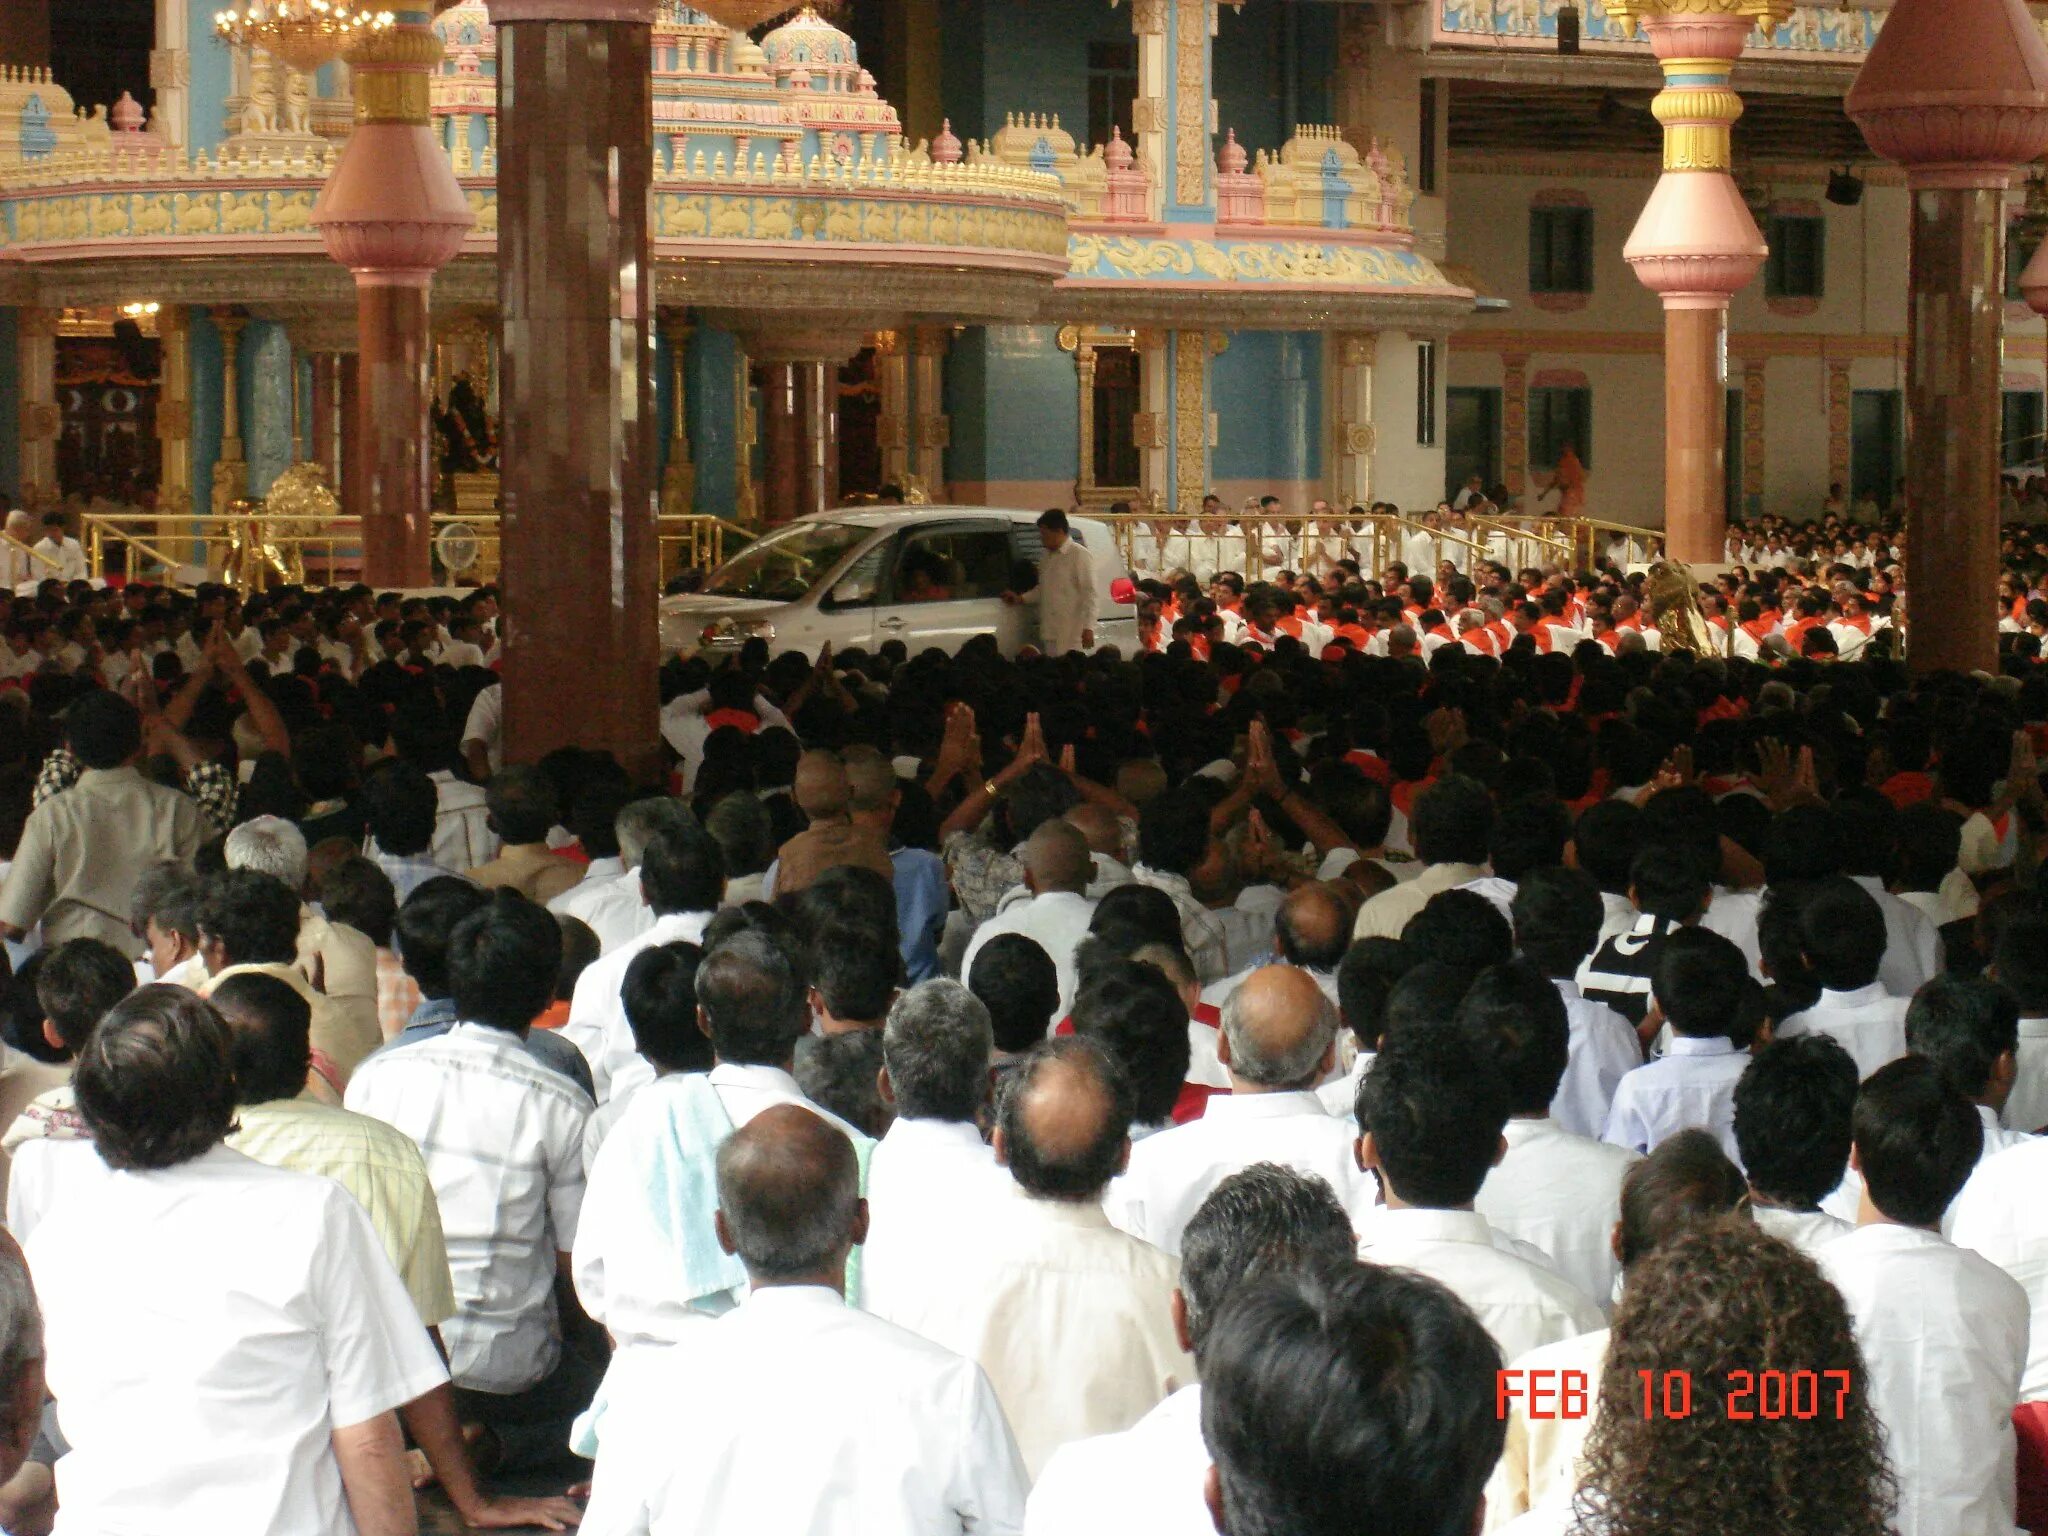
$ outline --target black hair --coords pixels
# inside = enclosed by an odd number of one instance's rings
[[[1993,950],[1993,966],[1998,981],[2013,994],[2023,1014],[2031,1017],[2048,1011],[2048,916],[2037,911],[2015,913],[2003,925]]]
[[[1913,804],[1900,812],[1894,825],[1896,865],[1901,887],[1908,891],[1934,891],[1959,864],[1963,819],[1946,807],[1932,800]]]
[[[1856,1063],[1843,1046],[1828,1036],[1815,1034],[1778,1040],[1760,1050],[1744,1070],[1734,1090],[1734,1135],[1750,1185],[1762,1196],[1793,1209],[1810,1211],[1841,1182],[1850,1148],[1852,1114],[1859,1084]]]
[[[1413,955],[1399,939],[1371,937],[1354,941],[1339,964],[1336,981],[1340,1016],[1360,1050],[1376,1050],[1385,1029],[1388,1004],[1396,983],[1416,964]]]
[[[401,857],[425,854],[431,845],[438,814],[438,791],[432,779],[418,767],[402,758],[389,760],[372,772],[364,782],[358,802],[370,833],[383,853]]]
[[[1767,883],[1772,885],[1819,880],[1839,873],[1842,866],[1844,828],[1834,812],[1825,806],[1799,805],[1777,814],[1766,833],[1762,857]]]
[[[229,1029],[211,1004],[182,986],[155,984],[138,989],[109,1012],[84,1043],[72,1078],[77,1108],[100,1158],[111,1169],[141,1171],[169,1168],[190,1161],[219,1144],[234,1127],[235,1094]]]
[[[879,1075],[883,1065],[884,1047],[880,1030],[858,1029],[823,1036],[807,1035],[798,1042],[792,1071],[799,1088],[810,1100],[871,1138],[880,1139],[895,1117],[880,1096]]]
[[[1085,987],[1075,1001],[1073,1013],[1075,1032],[1099,1042],[1123,1067],[1132,1085],[1134,1119],[1141,1125],[1159,1125],[1170,1119],[1191,1061],[1187,1010],[1178,992],[1161,971],[1150,965],[1117,959]]]
[[[1731,1037],[1743,1006],[1746,983],[1750,980],[1747,963],[1739,948],[1724,936],[1702,928],[1681,928],[1668,935],[1659,949],[1652,973],[1652,992],[1675,1033],[1693,1038]]]
[[[94,690],[77,697],[64,713],[66,741],[83,768],[103,770],[121,767],[142,748],[142,726],[139,712],[128,700],[106,690]]]
[[[1926,1228],[1938,1224],[1981,1156],[1985,1128],[1975,1108],[1933,1061],[1910,1055],[1883,1066],[1861,1084],[1852,1119],[1853,1138],[1867,1196],[1878,1211],[1895,1222]]]
[[[277,877],[254,870],[229,870],[210,878],[200,906],[199,921],[202,934],[221,943],[229,965],[265,963],[290,964],[296,960],[301,911],[299,894]]]
[[[1669,922],[1684,923],[1696,919],[1704,910],[1711,896],[1709,873],[1703,869],[1693,849],[1677,842],[1647,845],[1638,851],[1630,867],[1629,881],[1632,897],[1639,911]]]
[[[1549,1110],[1569,1062],[1570,1025],[1563,997],[1541,968],[1526,959],[1494,965],[1478,974],[1457,1011],[1454,1023],[1471,1034],[1494,1060],[1508,1089],[1511,1114],[1540,1116]]]
[[[644,850],[639,875],[644,901],[656,916],[716,909],[722,897],[725,883],[724,859],[716,841],[694,821],[685,824],[665,825],[652,836]]]
[[[1109,941],[1126,954],[1151,942],[1181,946],[1184,941],[1182,920],[1171,896],[1155,887],[1134,882],[1114,887],[1101,898],[1090,921],[1090,933]]]
[[[1410,836],[1417,858],[1428,864],[1453,863],[1486,864],[1494,822],[1494,805],[1484,786],[1474,779],[1458,774],[1446,774],[1417,795],[1410,819]]]
[[[2011,991],[1989,980],[1942,974],[1924,984],[1910,1002],[1904,1023],[1908,1051],[1935,1062],[1953,1086],[1973,1101],[1986,1094],[1998,1060],[2017,1052],[2019,1007]]]
[[[1140,813],[1139,839],[1140,857],[1151,868],[1184,876],[1201,863],[1210,844],[1210,804],[1201,794],[1188,785],[1155,797]]]
[[[1425,961],[1411,966],[1390,990],[1385,1009],[1382,1042],[1410,1030],[1450,1024],[1470,984],[1471,975],[1441,962]]]
[[[621,1002],[638,1052],[660,1072],[707,1072],[713,1064],[713,1048],[698,1025],[695,977],[704,952],[696,945],[681,941],[646,948],[632,958],[621,984]]]
[[[559,814],[559,798],[553,780],[538,767],[514,763],[495,772],[486,788],[487,811],[492,826],[507,845],[527,845],[543,843]]]
[[[34,976],[35,995],[44,1017],[62,1045],[65,1060],[75,1056],[96,1024],[137,986],[134,965],[113,946],[92,938],[77,938],[58,945],[48,952]]]
[[[883,933],[864,926],[836,924],[815,930],[810,943],[810,984],[818,990],[827,1014],[846,1022],[880,1023],[894,996],[907,978],[894,933]]]
[[[210,998],[230,1025],[232,1034],[232,1062],[238,1105],[246,1106],[294,1098],[304,1089],[311,1066],[311,1006],[293,986],[278,977],[261,973],[241,973],[221,982]]]
[[[479,1023],[522,1034],[553,1000],[562,957],[560,926],[546,909],[511,888],[501,888],[490,893],[486,904],[459,922],[448,940],[447,963],[451,998],[462,1021]]]
[[[1554,799],[1527,798],[1507,803],[1498,814],[1489,843],[1491,873],[1504,880],[1518,882],[1533,870],[1561,865],[1572,828],[1566,810]]]
[[[1419,1028],[1390,1032],[1359,1086],[1355,1114],[1361,1132],[1373,1137],[1382,1176],[1402,1200],[1413,1206],[1449,1209],[1471,1204],[1496,1160],[1511,1104],[1508,1085],[1496,1066],[1457,1029]]]
[[[1007,1164],[1014,1179],[1027,1194],[1045,1199],[1076,1201],[1097,1198],[1119,1169],[1133,1116],[1133,1091],[1121,1064],[1096,1041],[1072,1035],[1046,1041],[1033,1048],[999,1082],[996,1099],[996,1124],[1004,1139]],[[1107,1103],[1094,1135],[1082,1146],[1053,1149],[1040,1146],[1033,1135],[1024,1104],[1045,1074],[1055,1068],[1084,1072]]]
[[[451,995],[447,957],[449,941],[457,925],[488,903],[489,893],[467,880],[443,875],[421,883],[399,906],[394,925],[395,941],[405,974],[416,983],[424,999],[442,999]]]
[[[396,892],[388,874],[372,860],[353,853],[328,869],[319,882],[319,896],[323,911],[332,921],[354,928],[370,939],[379,948],[390,948],[397,910]]]
[[[1493,902],[1473,891],[1454,889],[1438,892],[1406,923],[1400,938],[1417,960],[1445,964],[1469,974],[1507,961],[1513,954],[1513,936],[1509,923]]]
[[[1581,813],[1573,827],[1573,848],[1576,865],[1592,876],[1602,891],[1615,895],[1627,895],[1636,854],[1642,845],[1644,831],[1642,810],[1632,804],[1611,798],[1600,801]]]
[[[1522,955],[1541,967],[1549,978],[1570,977],[1598,944],[1605,911],[1597,881],[1583,869],[1558,866],[1530,870],[1519,880],[1511,905],[1515,940]]]
[[[1060,998],[1057,969],[1041,945],[1022,933],[1006,933],[988,939],[977,952],[966,983],[990,1013],[996,1048],[1009,1055],[1023,1051],[1045,1039]]]
[[[1867,986],[1877,979],[1889,940],[1882,910],[1874,896],[1848,876],[1835,875],[1816,882],[1801,891],[1798,906],[1801,950],[1816,982],[1825,990],[1850,991]]]
[[[720,1062],[787,1067],[797,1040],[807,1033],[810,1021],[803,978],[795,960],[769,936],[746,930],[706,951],[696,974],[697,999],[705,1027]]]

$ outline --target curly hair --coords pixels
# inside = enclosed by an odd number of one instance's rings
[[[1728,1215],[1679,1233],[1631,1268],[1615,1318],[1575,1508],[1577,1536],[1718,1536],[1731,1531],[1798,1531],[1803,1536],[1887,1536],[1896,1504],[1897,1486],[1885,1460],[1881,1427],[1866,1394],[1868,1378],[1843,1299],[1808,1256],[1759,1230],[1746,1215]],[[1731,1372],[1813,1372],[1823,1383],[1812,1418],[1729,1418]],[[1682,1419],[1641,1411],[1644,1373],[1690,1372],[1692,1412]],[[1838,1383],[1827,1382],[1827,1371],[1847,1371],[1851,1387],[1836,1413]]]

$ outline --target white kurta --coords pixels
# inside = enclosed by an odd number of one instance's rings
[[[762,1288],[648,1371],[630,1376],[606,1411],[592,1494],[581,1528],[595,1536],[701,1536],[727,1532],[785,1536],[954,1536],[1019,1532],[1028,1479],[988,1378],[974,1363],[847,1305],[837,1293],[820,1286]]]
[[[1859,1078],[1866,1078],[1886,1064],[1906,1054],[1904,1023],[1911,998],[1890,995],[1879,982],[1851,991],[1824,990],[1815,1006],[1782,1021],[1776,1032],[1778,1038],[1792,1038],[1807,1034],[1824,1034],[1838,1041],[1856,1061]]]
[[[656,918],[638,935],[612,947],[582,972],[574,989],[568,1021],[560,1028],[560,1035],[581,1050],[592,1071],[596,1103],[601,1106],[614,1096],[653,1079],[653,1072],[635,1046],[622,995],[626,970],[642,950],[676,942],[700,943],[713,911],[666,914]]]
[[[1010,1175],[996,1161],[973,1124],[918,1118],[897,1118],[877,1144],[869,1162],[867,1188],[870,1228],[862,1253],[860,1305],[888,1317],[903,1298],[915,1297],[922,1288],[921,1277],[928,1263],[941,1261],[958,1239],[961,1216],[982,1213],[1009,1200]]]
[[[1033,1487],[1026,1509],[1025,1536],[1187,1536],[1213,1536],[1215,1525],[1203,1493],[1211,1460],[1201,1428],[1201,1387],[1184,1387],[1154,1408],[1129,1431],[1071,1443],[1056,1451]]]
[[[1603,1003],[1587,998],[1572,978],[1558,978],[1553,981],[1565,1003],[1569,1027],[1567,1067],[1549,1109],[1552,1116],[1564,1130],[1590,1137],[1601,1136],[1620,1080],[1642,1062],[1641,1047],[1635,1030],[1624,1017]]]
[[[2011,1536],[2015,1528],[2015,1436],[2011,1422],[2028,1350],[2028,1303],[2022,1287],[1979,1254],[1955,1246],[1932,1232],[1888,1224],[1863,1226],[1824,1248],[1817,1260],[1847,1301],[1866,1369],[1855,1389],[1864,1392],[1885,1428],[1888,1459],[1900,1483],[1897,1536]]]
[[[1077,987],[1075,956],[1079,943],[1087,937],[1096,903],[1080,892],[1049,891],[1003,907],[976,930],[961,960],[960,975],[963,982],[971,977],[974,961],[988,940],[1002,934],[1019,934],[1038,943],[1055,965],[1059,989],[1058,1018],[1064,1018],[1072,1009]]]
[[[1083,631],[1093,628],[1096,622],[1093,555],[1070,535],[1057,550],[1047,551],[1040,565],[1038,585],[1023,597],[1039,607],[1040,650],[1055,656],[1083,648]]]
[[[1540,1248],[1566,1278],[1601,1305],[1610,1297],[1619,1269],[1610,1240],[1619,1215],[1621,1178],[1637,1157],[1631,1151],[1564,1130],[1551,1119],[1516,1119],[1506,1125],[1507,1157],[1489,1173],[1474,1205],[1493,1227]]]
[[[2048,1180],[2048,1139],[2035,1138],[1981,1161],[1950,1208],[1947,1220],[1952,1241],[1992,1261],[2022,1287],[2028,1297],[2032,1319],[2028,1358],[2020,1396],[2024,1401],[2048,1400],[2048,1204],[2039,1197]]]

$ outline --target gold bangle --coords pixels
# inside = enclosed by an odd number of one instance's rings
[[[993,779],[983,781],[982,792],[990,798],[996,798],[999,793],[998,787]]]

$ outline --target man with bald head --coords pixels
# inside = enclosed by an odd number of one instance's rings
[[[1338,1015],[1312,974],[1295,965],[1271,965],[1252,972],[1224,1006],[1218,1056],[1229,1077],[1231,1093],[1210,1098],[1201,1118],[1146,1138],[1134,1147],[1127,1172],[1113,1185],[1105,1207],[1119,1228],[1177,1254],[1183,1229],[1203,1200],[1225,1177],[1257,1162],[1272,1162],[1326,1180],[1357,1224],[1368,1222],[1375,1202],[1375,1187],[1355,1162],[1350,1126],[1331,1116],[1314,1090],[1334,1066]]]
[[[855,825],[851,817],[852,793],[845,764],[836,752],[812,749],[801,756],[794,779],[793,798],[810,822],[806,830],[783,843],[764,883],[768,898],[803,890],[827,869],[843,864],[869,868],[893,881],[894,869],[883,840],[869,827]]]
[[[1289,890],[1274,913],[1274,933],[1271,956],[1262,958],[1238,973],[1204,987],[1201,1000],[1219,1008],[1255,970],[1279,962],[1308,971],[1334,1007],[1337,1003],[1336,973],[1350,941],[1350,931],[1355,912],[1331,884],[1311,882]]]
[[[1099,1045],[1083,1037],[1047,1041],[1022,1058],[999,1086],[993,1152],[1013,1180],[1004,1197],[959,1213],[959,1233],[949,1253],[934,1253],[916,1282],[896,1286],[885,1315],[937,1343],[978,1360],[994,1385],[1034,1477],[1058,1446],[1090,1435],[1121,1432],[1194,1377],[1194,1366],[1171,1326],[1170,1301],[1179,1273],[1175,1259],[1111,1226],[1103,1210],[1103,1194],[1130,1154],[1131,1087],[1121,1068]]]
[[[746,1269],[749,1293],[744,1303],[701,1331],[687,1351],[670,1350],[623,1382],[607,1407],[586,1525],[593,1531],[671,1536],[712,1531],[883,1531],[932,1536],[1019,1530],[1027,1481],[1018,1450],[989,1379],[972,1361],[844,1303],[848,1258],[868,1232],[855,1148],[841,1132],[801,1105],[782,1104],[764,1110],[724,1141],[716,1160],[718,1245]]]
[[[1124,821],[1108,806],[1094,801],[1085,801],[1067,810],[1064,819],[1081,832],[1089,848],[1093,871],[1087,894],[1098,901],[1110,889],[1132,882],[1133,877],[1125,858],[1126,853]]]
[[[915,984],[939,975],[938,942],[950,908],[950,888],[943,861],[932,851],[904,846],[893,834],[894,816],[901,796],[892,761],[871,745],[850,746],[842,756],[848,791],[848,814],[853,827],[872,832],[884,847],[890,860],[896,901],[900,950],[908,982]]]
[[[1069,821],[1056,818],[1043,822],[1025,842],[1022,854],[1028,898],[1006,905],[977,929],[961,961],[962,976],[971,975],[973,963],[982,946],[999,934],[1020,934],[1037,942],[1054,961],[1059,983],[1058,1016],[1064,1018],[1071,1010],[1078,985],[1075,956],[1080,941],[1087,938],[1096,903],[1085,894],[1095,872],[1089,846],[1082,832]]]

